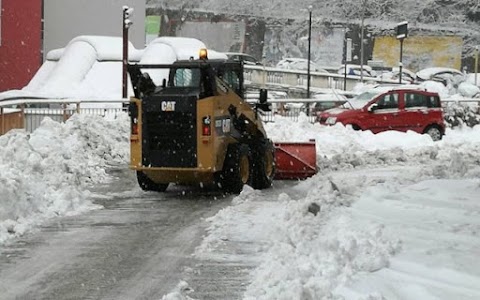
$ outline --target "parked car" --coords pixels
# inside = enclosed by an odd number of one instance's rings
[[[322,112],[326,110],[339,107],[342,108],[352,108],[346,97],[342,95],[336,94],[326,93],[328,94],[316,94],[312,96],[317,102],[311,104],[310,108],[310,112],[315,115],[319,115]]]
[[[307,59],[299,58],[287,58],[283,59],[277,63],[276,67],[281,69],[298,70],[302,70],[306,71],[308,68],[308,61]],[[310,71],[313,72],[329,73],[328,71],[318,66],[315,62],[311,61],[310,62]]]
[[[362,66],[360,65],[347,64],[346,68],[347,74],[348,75],[360,76],[362,73]],[[376,75],[375,71],[369,66],[367,65],[363,65],[363,76],[371,77],[375,77]],[[342,65],[342,66],[338,68],[338,74],[345,74],[345,65]]]
[[[380,73],[377,77],[383,80],[393,80],[398,81],[400,76],[400,72],[398,67],[395,67],[391,69],[393,70],[388,71],[384,71]],[[413,72],[405,68],[402,68],[402,82],[405,83],[414,83],[416,80],[416,74]],[[379,73],[377,70],[377,74]]]
[[[447,68],[436,67],[432,68],[428,68],[420,70],[416,74],[416,82],[420,82],[429,80],[441,82],[446,86],[451,85],[456,87],[462,82],[466,80],[466,75],[461,72],[457,70],[452,68]]]
[[[429,134],[434,141],[440,140],[445,132],[445,124],[439,94],[413,88],[387,88],[383,87],[369,91],[359,95],[350,102],[355,109],[345,109],[335,108],[318,114],[317,121],[325,125],[332,125],[339,123],[346,125],[350,125],[356,130],[369,130],[375,133],[391,130],[396,130],[405,132],[411,130],[421,134]]]
[[[240,61],[244,61],[242,62],[246,65],[261,65],[261,62],[260,62],[254,57],[250,55],[244,53],[230,52],[225,52],[229,60]]]

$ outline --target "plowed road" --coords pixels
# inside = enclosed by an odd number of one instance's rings
[[[104,209],[96,210],[76,216],[57,219],[6,246],[0,247],[0,299],[160,299],[177,285],[186,272],[190,272],[189,283],[195,291],[194,298],[199,299],[241,299],[242,289],[249,266],[223,264],[214,262],[196,261],[192,254],[201,241],[206,228],[205,218],[215,215],[219,210],[231,203],[232,196],[225,197],[218,192],[213,191],[206,194],[193,190],[186,193],[175,187],[165,194],[151,193],[130,193],[138,196],[128,196],[128,192],[137,189],[133,172],[126,170],[117,170],[115,180],[94,190],[97,195],[106,195],[116,191],[114,198],[98,197],[94,202],[103,205]]]

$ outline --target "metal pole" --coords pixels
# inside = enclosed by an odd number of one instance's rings
[[[127,98],[127,89],[128,85],[127,81],[128,79],[127,75],[128,53],[128,28],[125,23],[126,19],[127,9],[124,8],[123,11],[122,23],[123,41],[123,56],[122,60],[123,64],[122,71],[122,98],[125,99]]]
[[[307,74],[307,98],[310,98],[310,75],[311,51],[311,34],[312,18],[312,14],[311,5],[309,8],[309,21],[308,40],[308,55]]]
[[[360,79],[363,84],[363,72],[364,54],[364,24],[366,5],[366,1],[368,0],[364,0],[363,3],[362,17],[361,24],[361,34],[360,41],[361,45],[360,56],[360,65],[361,67],[360,72],[361,70]]]
[[[475,49],[475,69],[474,67],[475,71],[475,84],[477,87],[477,78],[478,68],[479,52],[479,46],[476,46]]]
[[[0,134],[5,134],[5,121],[4,108],[2,107],[0,107],[0,115],[2,119],[1,122],[1,130]]]
[[[311,69],[310,71],[311,57],[311,37],[312,17],[312,6],[308,6],[309,12],[309,20],[308,39],[308,55],[307,74],[307,98],[310,99],[310,75]],[[306,103],[306,111],[307,117],[309,114],[309,103]]]
[[[402,76],[403,60],[403,44],[404,38],[400,39],[400,53],[399,70],[399,83],[402,84]]]
[[[346,33],[345,31],[344,40],[344,89],[346,92],[347,86],[347,42]]]

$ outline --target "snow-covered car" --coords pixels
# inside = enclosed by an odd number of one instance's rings
[[[360,65],[346,64],[346,69],[347,75],[351,75],[360,76],[362,73],[362,66]],[[367,65],[363,65],[363,76],[371,77],[375,77],[375,73],[371,67]],[[344,65],[340,67],[338,69],[338,74],[345,74],[345,65]]]
[[[328,94],[318,94],[312,95],[316,102],[315,102],[310,105],[310,111],[313,115],[317,115],[322,112],[326,110],[339,107],[342,108],[352,108],[346,97],[343,95],[327,93]]]
[[[398,81],[400,76],[400,71],[398,67],[395,67],[390,71],[383,72],[377,77],[383,80],[391,80]],[[416,74],[413,72],[405,68],[402,68],[402,83],[414,83],[416,79]]]
[[[240,61],[244,61],[242,62],[246,65],[261,65],[261,63],[254,57],[248,54],[243,53],[231,52],[226,52],[223,54],[226,54],[229,60]]]
[[[416,81],[420,82],[427,81],[435,81],[442,82],[446,86],[451,85],[456,87],[462,82],[466,80],[465,74],[456,69],[450,68],[436,67],[431,68],[427,68],[421,70],[416,73]]]
[[[307,59],[299,58],[287,58],[283,59],[277,63],[276,67],[281,69],[298,70],[305,70],[305,72],[308,68],[308,61]],[[325,73],[329,73],[328,71],[318,66],[315,62],[311,61],[310,62],[310,71],[315,72]]]

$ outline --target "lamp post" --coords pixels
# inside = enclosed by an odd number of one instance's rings
[[[363,84],[363,73],[364,53],[364,24],[365,16],[366,4],[367,0],[364,0],[363,3],[362,16],[361,23],[361,27],[360,48],[360,79]]]
[[[477,76],[478,70],[479,54],[479,50],[480,46],[478,45],[476,46],[475,47],[475,65],[474,69],[475,75],[475,84],[477,87]]]
[[[308,7],[309,15],[309,20],[308,39],[308,55],[307,74],[307,98],[310,98],[310,72],[311,66],[310,68],[311,60],[311,37],[312,17],[312,11],[313,7],[311,5]]]
[[[309,19],[308,38],[308,48],[307,77],[307,97],[309,100],[310,96],[310,75],[311,69],[310,71],[311,65],[311,37],[312,17],[312,10],[313,8],[311,4],[308,8],[309,14]],[[307,117],[309,114],[309,103],[306,103],[306,111]]]
[[[134,23],[129,19],[132,14],[134,9],[127,6],[123,6],[122,11],[123,11],[122,22],[122,42],[123,46],[122,69],[122,99],[126,99],[128,95],[128,81],[127,83],[128,78],[127,74],[128,56],[128,31],[129,27]]]
[[[347,63],[351,61],[352,59],[352,39],[348,37],[348,30],[349,29],[345,28],[344,41],[344,49],[343,53],[344,65],[344,89],[346,92],[347,88],[347,74],[348,72],[347,67]]]

